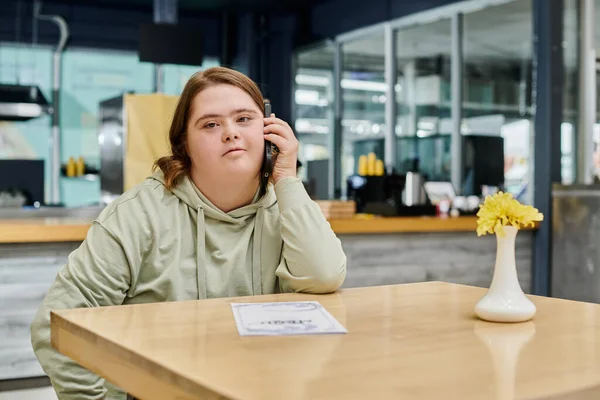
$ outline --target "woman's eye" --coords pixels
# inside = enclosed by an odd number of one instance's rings
[[[238,120],[238,122],[240,122],[244,123],[250,121],[250,118],[248,117],[240,117]]]
[[[212,129],[210,128],[214,128],[218,125],[216,123],[212,122],[211,123],[207,123],[205,126],[205,128]]]

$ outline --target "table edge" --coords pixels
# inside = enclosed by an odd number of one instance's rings
[[[87,329],[72,322],[61,314],[72,309],[50,311],[51,343],[53,348],[63,354],[55,345],[55,335],[58,330],[63,329],[71,334],[80,338],[91,345],[97,346],[102,345],[104,350],[114,357],[125,358],[129,360],[128,364],[132,364],[137,366],[144,365],[151,366],[154,371],[144,368],[143,371],[157,380],[161,381],[165,380],[155,372],[158,371],[166,375],[170,378],[169,384],[178,386],[192,397],[200,393],[207,393],[227,399],[233,399],[230,394],[217,390],[201,380],[193,380],[170,369],[138,353],[132,351],[102,336],[96,335]],[[74,358],[75,361],[79,363],[78,359]],[[87,366],[82,366],[89,370]],[[57,330],[53,329],[55,326]]]

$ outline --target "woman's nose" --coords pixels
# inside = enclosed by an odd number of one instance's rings
[[[223,131],[224,137],[224,141],[230,141],[234,139],[239,139],[240,137],[239,133],[235,127],[231,124],[226,124]]]

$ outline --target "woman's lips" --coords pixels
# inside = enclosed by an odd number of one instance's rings
[[[243,152],[246,150],[239,148],[236,148],[229,150],[223,155],[227,155],[238,154]]]

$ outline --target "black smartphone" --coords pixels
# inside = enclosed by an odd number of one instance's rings
[[[265,139],[265,151],[264,158],[263,162],[262,175],[264,179],[269,179],[272,173],[273,169],[273,149],[274,145],[269,141]],[[268,118],[271,114],[271,105],[269,101],[265,99],[264,104],[264,116]]]

